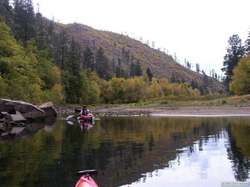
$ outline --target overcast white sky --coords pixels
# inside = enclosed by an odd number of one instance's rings
[[[176,53],[179,59],[187,58],[191,63],[200,63],[202,69],[215,69],[219,72],[222,66],[222,63],[229,36],[237,33],[244,41],[250,28],[250,0],[122,0],[33,0],[35,4],[39,3],[40,7],[40,12],[45,16],[49,18],[54,17],[57,22],[68,23],[76,22],[88,25],[98,29],[111,31],[119,33],[126,32],[132,37],[137,38],[142,37],[144,41],[148,40],[155,41],[156,47],[165,48],[172,54]]]

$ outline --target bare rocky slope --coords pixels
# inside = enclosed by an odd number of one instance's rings
[[[159,78],[166,78],[171,81],[180,82],[186,82],[193,85],[196,85],[196,87],[206,89],[210,92],[224,92],[224,88],[222,84],[217,80],[190,70],[175,62],[172,56],[166,54],[158,50],[154,49],[143,43],[139,41],[123,35],[111,32],[97,30],[85,25],[75,23],[73,24],[68,24],[66,25],[58,24],[58,28],[59,30],[63,28],[70,37],[73,37],[84,49],[87,45],[95,52],[99,47],[103,48],[111,63],[117,62],[121,58],[121,66],[128,70],[130,64],[127,63],[126,58],[133,58],[140,63],[144,71],[145,71],[147,67],[151,68],[155,76]]]

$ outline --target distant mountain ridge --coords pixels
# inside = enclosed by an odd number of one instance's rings
[[[139,41],[123,35],[111,32],[97,30],[88,26],[76,23],[71,24],[57,24],[57,29],[61,30],[62,29],[79,44],[82,48],[89,47],[95,52],[99,47],[103,48],[112,65],[119,63],[123,68],[128,70],[130,65],[128,62],[132,60],[139,62],[145,72],[147,67],[150,67],[153,72],[155,77],[162,78],[167,78],[171,82],[184,82],[192,85],[200,90],[205,90],[208,92],[224,92],[224,88],[223,84],[215,79],[208,76],[203,75],[193,71],[179,64],[170,56],[158,50],[154,49],[143,43]]]

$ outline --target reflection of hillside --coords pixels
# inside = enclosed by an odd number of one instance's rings
[[[115,129],[109,128],[104,128],[110,130],[104,133],[107,140],[112,138],[118,141],[107,144],[102,146],[109,146],[109,156],[106,162],[106,166],[102,171],[104,174],[98,176],[98,181],[102,181],[102,186],[116,186],[129,183],[137,180],[142,177],[141,174],[147,172],[151,172],[157,169],[162,168],[167,166],[169,161],[175,159],[178,155],[177,149],[188,146],[190,146],[190,151],[192,151],[192,145],[194,141],[199,139],[201,136],[205,136],[217,134],[221,131],[222,127],[219,124],[215,125],[210,121],[201,121],[197,119],[190,119],[192,120],[182,119],[177,120],[175,119],[149,119],[131,120],[127,121],[118,119],[113,121]],[[200,141],[201,150],[203,142],[205,139]],[[110,124],[111,120],[103,123]],[[132,134],[128,132],[132,129]]]
[[[141,178],[143,173],[151,172],[164,167],[171,167],[170,161],[177,158],[183,147],[188,148],[187,150],[192,153],[194,141],[199,143],[199,150],[203,150],[203,145],[208,140],[208,136],[212,135],[216,141],[221,131],[227,127],[232,142],[229,151],[230,158],[237,164],[241,166],[241,159],[246,159],[245,155],[249,156],[249,146],[246,140],[250,130],[244,125],[238,125],[239,120],[213,119],[186,118],[177,119],[171,118],[167,119],[151,118],[118,118],[116,119],[103,119],[100,124],[96,124],[90,131],[83,133],[78,126],[68,126],[63,122],[59,122],[51,129],[45,129],[40,131],[31,137],[27,137],[22,139],[17,139],[11,142],[4,142],[0,143],[0,186],[23,186],[27,187],[36,186],[66,186],[64,187],[73,186],[78,177],[74,174],[78,170],[96,168],[99,172],[97,180],[101,187],[110,186],[117,186],[133,182]],[[242,173],[238,171],[243,167],[238,167],[239,169],[234,171],[242,177]],[[244,171],[250,166],[243,164]],[[237,153],[238,149],[242,156]]]

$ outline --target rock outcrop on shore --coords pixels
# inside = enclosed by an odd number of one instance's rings
[[[33,105],[33,104],[22,101],[11,100],[7,99],[0,99],[0,137],[20,135],[21,134],[26,130],[26,126],[33,123],[37,121],[47,121],[49,120],[50,122],[55,121],[55,120],[57,116],[57,112],[52,102],[45,103],[39,106]]]

